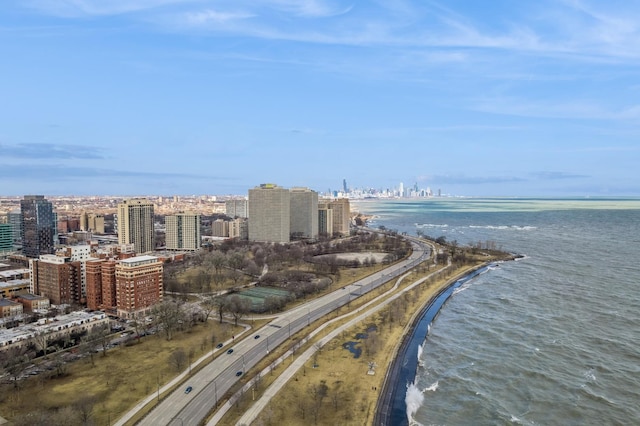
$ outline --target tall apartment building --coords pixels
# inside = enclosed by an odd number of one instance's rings
[[[0,223],[0,256],[5,255],[14,250],[13,239],[13,225],[10,223]]]
[[[319,211],[326,209],[331,210],[332,222],[331,232],[326,232],[331,235],[336,234],[344,236],[349,235],[350,231],[351,216],[349,199],[343,198],[333,200],[324,200],[319,203]]]
[[[63,304],[80,304],[84,302],[82,295],[82,271],[81,262],[77,261],[71,261],[70,257],[66,257],[51,255],[41,255],[39,259],[30,259],[29,264],[31,276],[31,293],[49,298],[52,304],[56,305]]]
[[[290,189],[290,233],[292,238],[297,239],[316,239],[318,235],[318,193],[307,188],[301,188],[295,187]]]
[[[222,219],[216,219],[216,220],[212,222],[212,236],[217,237],[222,237],[224,238],[229,237],[229,222]]]
[[[116,291],[116,276],[115,271],[117,262],[113,260],[99,259],[93,259],[86,262],[86,302],[88,308],[94,310],[103,309],[115,313],[117,304]]]
[[[42,254],[50,254],[54,253],[54,239],[57,232],[57,218],[54,214],[52,203],[47,200],[41,195],[25,195],[23,200],[20,201],[21,206],[23,254],[29,258],[37,258]]]
[[[134,244],[136,253],[140,254],[153,251],[155,249],[154,226],[154,204],[145,199],[128,199],[118,204],[118,240],[119,244]]]
[[[22,236],[23,232],[22,225],[22,215],[20,209],[15,209],[17,210],[13,210],[7,214],[8,219],[8,223],[12,224],[13,230],[13,240],[14,248],[21,246],[22,242]]]
[[[80,223],[80,230],[85,231],[91,231],[95,233],[101,234],[105,234],[105,220],[104,215],[84,212],[83,211],[79,219]]]
[[[272,242],[285,243],[290,241],[290,194],[289,190],[278,186],[274,184],[261,184],[261,186],[248,190],[249,216],[249,240],[261,242]]]
[[[139,256],[119,261],[116,265],[116,288],[117,310],[118,316],[128,318],[134,318],[137,314],[149,312],[152,306],[162,301],[163,283],[163,265],[156,256]]]
[[[193,213],[182,213],[165,217],[166,235],[166,250],[199,250],[201,247],[201,238],[200,215]]]
[[[318,231],[320,235],[333,236],[333,211],[329,208],[328,203],[319,203],[318,208]]]
[[[229,222],[229,229],[228,227],[229,238],[236,238],[240,240],[248,240],[248,220],[245,218],[240,218],[240,217]]]
[[[238,217],[241,218],[248,218],[248,201],[245,199],[233,199],[225,201],[226,215],[232,218]]]

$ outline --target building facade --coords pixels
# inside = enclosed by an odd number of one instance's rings
[[[118,240],[119,244],[134,244],[136,253],[140,254],[143,253],[151,252],[155,249],[154,218],[154,204],[145,199],[130,199],[118,204]]]
[[[163,285],[163,265],[156,256],[138,256],[131,258],[119,261],[116,265],[115,275],[116,279],[116,288],[117,312],[118,316],[125,318],[134,318],[140,313],[146,313],[150,311],[152,307],[162,301]]]
[[[278,186],[274,184],[261,184],[260,186],[249,190],[248,194],[249,210],[248,227],[249,241],[286,243],[290,241],[290,194],[289,190]]]
[[[37,258],[42,254],[50,254],[54,253],[54,239],[57,232],[57,219],[54,213],[52,203],[47,200],[41,195],[27,195],[21,200],[22,238],[23,254],[29,258]]]
[[[226,215],[232,218],[237,218],[235,217],[243,218],[247,218],[249,213],[248,208],[248,201],[245,199],[233,199],[225,201]]]
[[[9,223],[0,223],[0,256],[3,256],[14,250],[13,233],[13,224]]]
[[[317,239],[318,235],[318,193],[307,188],[299,188],[295,187],[290,189],[290,231],[292,239]]]
[[[180,213],[182,214],[173,215],[165,217],[166,235],[166,250],[191,250],[193,251],[201,249],[201,238],[200,215],[193,213]]]
[[[82,269],[81,262],[77,261],[73,261],[68,257],[64,257],[52,255],[41,255],[39,259],[33,259],[29,261],[31,276],[31,293],[46,297],[55,305],[66,304],[80,304],[85,303],[82,294]]]
[[[327,209],[331,212],[332,222],[331,232],[327,232],[328,234],[333,235],[347,236],[350,232],[351,215],[349,199],[344,198],[332,200],[324,200],[319,203],[319,210]]]

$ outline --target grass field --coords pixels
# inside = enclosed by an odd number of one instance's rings
[[[197,325],[189,332],[177,334],[171,341],[167,341],[160,335],[147,336],[138,343],[131,346],[109,350],[105,356],[97,353],[94,357],[94,364],[87,358],[69,364],[66,377],[47,379],[42,376],[33,377],[20,383],[20,387],[15,390],[11,384],[3,386],[0,398],[0,416],[11,419],[24,413],[35,413],[44,410],[58,411],[68,406],[81,403],[90,406],[90,418],[96,425],[108,425],[131,408],[139,401],[179,374],[175,367],[169,361],[170,354],[179,347],[187,353],[193,351],[193,361],[211,349],[211,336],[215,335],[215,343],[228,339],[241,328],[226,323],[220,324],[211,320],[206,325]],[[71,418],[66,424],[74,424]]]

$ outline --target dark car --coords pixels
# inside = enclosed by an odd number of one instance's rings
[[[256,335],[255,334],[254,339],[259,339],[260,337],[260,335]]]
[[[237,377],[241,376],[243,373],[242,371],[237,371],[236,374]]]
[[[233,349],[229,349],[227,352],[227,354],[229,354],[233,353]]]
[[[193,389],[192,386],[188,386],[185,390],[185,394],[189,394],[192,390]]]
[[[217,343],[216,348],[218,348],[218,349],[223,347],[224,345],[222,342],[218,344]]]

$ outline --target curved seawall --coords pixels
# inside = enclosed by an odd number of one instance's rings
[[[480,274],[489,270],[489,264],[476,269],[455,281],[435,295],[424,307],[405,336],[397,355],[388,372],[374,420],[375,425],[385,426],[389,425],[398,426],[409,425],[407,410],[406,397],[408,387],[414,382],[418,364],[418,354],[419,348],[425,340],[428,332],[429,326],[444,304],[457,288]]]

